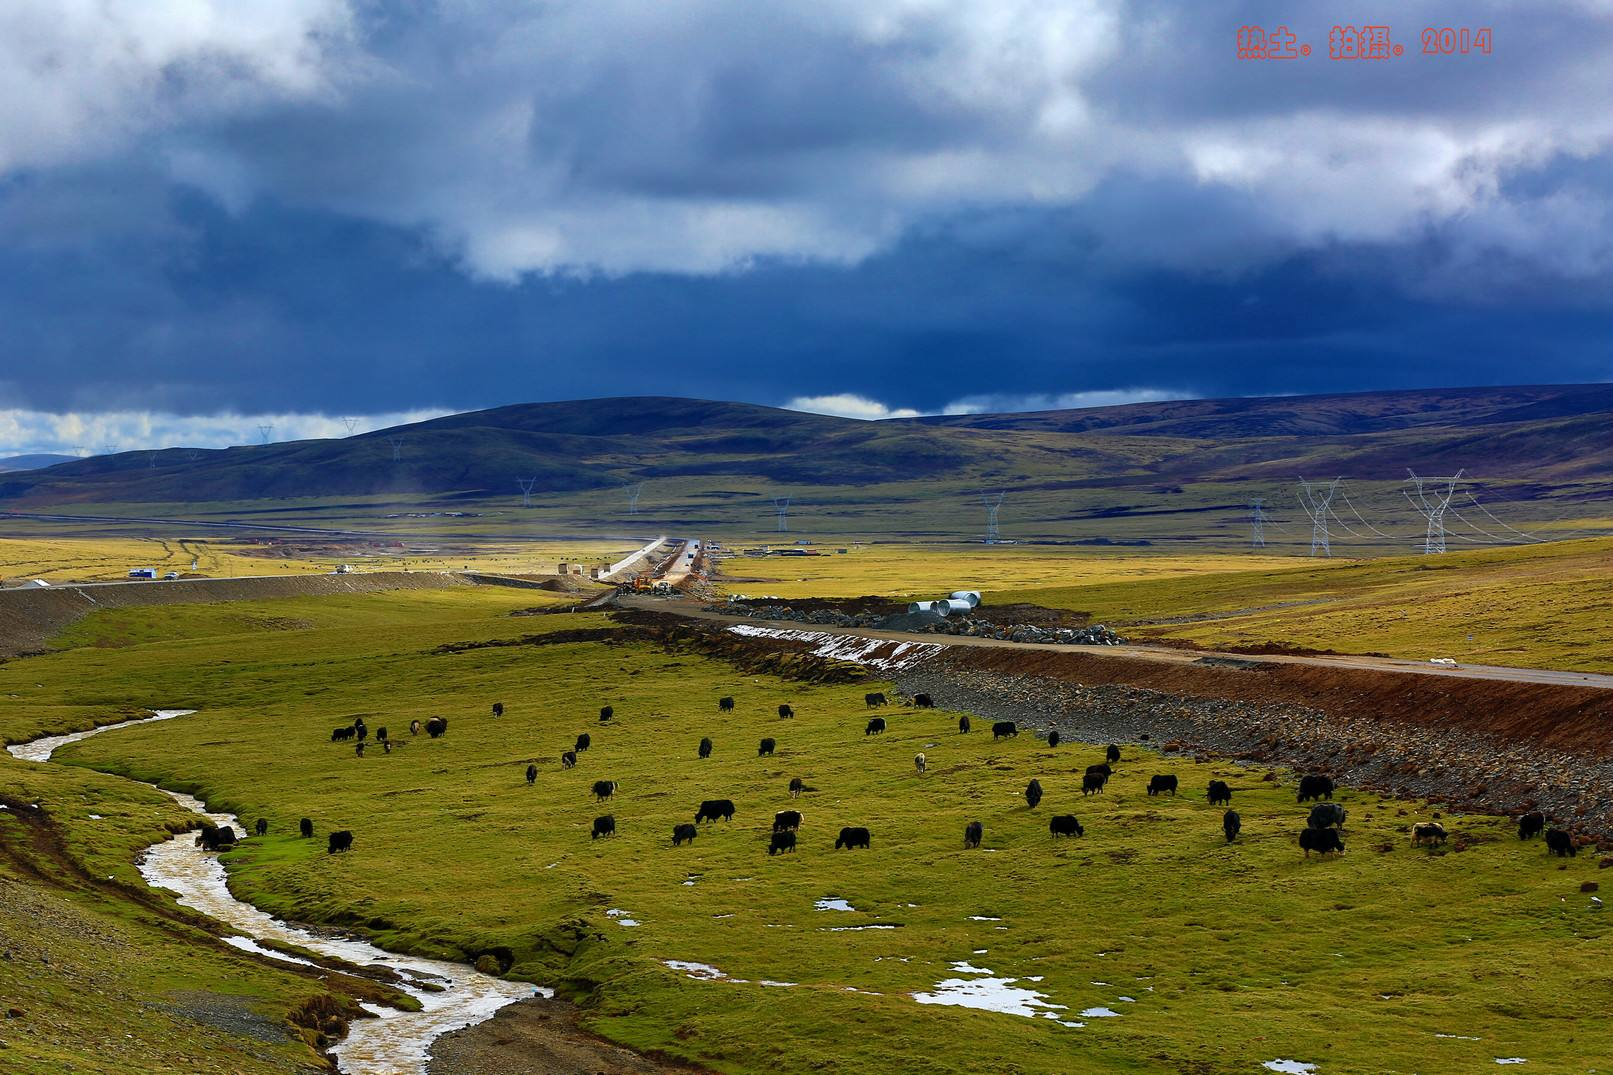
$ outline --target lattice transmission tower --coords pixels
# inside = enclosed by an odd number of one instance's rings
[[[1427,524],[1423,549],[1424,554],[1442,554],[1447,551],[1444,518],[1464,471],[1460,470],[1454,475],[1428,478],[1420,477],[1408,467],[1408,484],[1413,485],[1416,493],[1407,493],[1407,498],[1427,520]],[[1445,486],[1443,491],[1437,489],[1441,485]]]
[[[1310,555],[1331,556],[1328,520],[1332,512],[1331,504],[1342,478],[1335,478],[1324,487],[1319,483],[1314,483],[1300,478],[1299,499],[1302,508],[1312,521],[1312,537]]]
[[[1005,497],[1005,493],[999,492],[995,494],[981,493],[981,500],[986,509],[987,516],[984,543],[991,544],[1000,542],[999,517],[999,511]]]

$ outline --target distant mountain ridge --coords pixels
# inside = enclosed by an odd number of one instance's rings
[[[49,453],[32,453],[0,458],[0,473],[39,469],[60,463],[73,461],[80,457],[70,455]]]
[[[536,492],[590,491],[654,478],[797,488],[933,483],[973,487],[1128,486],[1291,479],[1296,475],[1370,474],[1393,481],[1407,468],[1480,468],[1487,478],[1556,483],[1606,479],[1613,471],[1613,384],[1398,391],[1336,395],[1174,401],[1018,414],[979,414],[865,421],[746,404],[664,397],[631,397],[514,405],[457,414],[353,437],[202,450],[179,448],[78,459],[0,477],[0,509],[77,503],[214,502],[416,494],[471,498],[512,496],[518,479],[537,478]]]

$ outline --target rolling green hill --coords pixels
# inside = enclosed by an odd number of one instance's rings
[[[1291,488],[1297,476],[1350,478],[1350,508],[1338,507],[1341,542],[1406,544],[1419,523],[1401,494],[1408,466],[1433,475],[1463,469],[1485,484],[1487,504],[1508,503],[1507,523],[1476,523],[1471,544],[1508,540],[1534,528],[1586,526],[1606,519],[1613,507],[1612,385],[1583,385],[1410,391],[1329,396],[1180,401],[1078,410],[863,421],[743,404],[649,397],[524,404],[455,415],[353,437],[205,450],[179,448],[103,456],[0,477],[0,509],[271,519],[375,527],[391,508],[488,511],[520,504],[517,479],[536,478],[535,507],[519,521],[553,527],[696,527],[725,532],[764,532],[772,496],[792,496],[816,533],[935,539],[978,535],[979,493],[1008,490],[1003,534],[1026,540],[1240,542],[1249,498],[1263,495],[1275,506],[1273,541],[1309,525],[1298,514]],[[644,519],[625,519],[623,484],[649,482]],[[1478,516],[1463,494],[1457,506]]]

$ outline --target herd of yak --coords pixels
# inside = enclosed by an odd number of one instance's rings
[[[1314,802],[1297,842],[1305,854],[1343,854],[1342,830],[1347,810],[1331,801],[1336,784],[1327,775],[1313,774],[1302,777],[1298,790],[1298,803]],[[1574,857],[1578,850],[1570,832],[1545,828],[1545,816],[1538,811],[1523,814],[1517,823],[1520,840],[1544,833],[1548,853]],[[672,843],[678,847],[695,839],[701,822],[732,819],[736,811],[732,799],[703,800],[692,822],[674,825]],[[803,814],[794,809],[776,812],[768,855],[794,851]],[[1207,793],[1209,804],[1228,806],[1222,818],[1224,835],[1228,843],[1238,840],[1242,823],[1239,813],[1230,807],[1232,788],[1222,780],[1210,780]],[[1121,757],[1119,746],[1108,745],[1104,762],[1088,766],[1083,777],[1083,796],[1102,793]],[[231,826],[203,825],[196,844],[210,851],[233,846],[237,838]],[[356,754],[363,756],[370,732],[362,717],[332,731],[331,742],[354,741]],[[871,836],[867,827],[842,827],[834,845],[836,849],[871,848]],[[1437,821],[1413,825],[1413,844],[1430,846],[1445,843],[1448,833]],[[1050,816],[1049,831],[1053,837],[1085,835],[1084,828],[1073,814]],[[447,734],[448,719],[438,716],[425,721],[411,720],[410,735],[425,731],[433,740]],[[1173,774],[1152,775],[1147,788],[1148,796],[1178,793],[1178,778]],[[591,748],[591,735],[583,732],[560,757],[563,769],[576,766],[578,754]],[[614,815],[601,815],[593,821],[591,840],[616,834]],[[328,851],[333,854],[353,848],[351,830],[331,831]],[[977,819],[966,824],[963,839],[965,848],[978,848],[983,837],[983,824]],[[597,802],[609,800],[619,788],[615,781],[596,780],[591,787]],[[1018,737],[1017,723],[999,720],[992,725],[992,740]],[[1032,779],[1023,793],[1029,809],[1037,809],[1044,794],[1039,780]],[[865,736],[882,734],[888,728],[884,717],[874,716],[865,725]],[[394,748],[386,727],[376,729],[375,740],[387,754]],[[865,694],[867,708],[885,707],[889,701],[884,693]],[[776,739],[769,737],[760,740],[758,756],[771,756],[776,750]],[[714,749],[711,738],[701,738],[697,748],[698,758],[707,759]],[[809,789],[798,776],[788,783],[792,799]],[[930,695],[918,693],[910,699],[915,708],[932,708]],[[314,827],[311,818],[300,819],[301,837],[312,838]],[[614,715],[613,706],[603,706],[598,714],[601,724],[609,724]],[[718,701],[719,712],[731,712],[736,704],[731,696]],[[538,766],[529,763],[524,774],[529,785],[536,782]],[[913,758],[916,771],[925,773],[927,758],[922,752]],[[971,732],[970,718],[965,713],[958,720],[959,733]],[[777,713],[782,720],[795,716],[789,704],[780,704]],[[1057,730],[1048,732],[1047,745],[1056,747],[1060,740]],[[269,831],[266,818],[255,822],[259,837]],[[503,703],[493,704],[495,718],[504,715]]]

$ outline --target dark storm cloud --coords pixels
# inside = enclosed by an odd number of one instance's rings
[[[1390,22],[1409,55],[1382,65],[1327,60],[1327,27],[1366,15],[1356,4],[933,2],[718,4],[292,1],[248,12],[211,3],[91,20],[29,0],[10,16],[27,31],[0,39],[0,91],[30,107],[0,107],[0,409],[387,412],[575,396],[660,392],[767,401],[849,396],[852,414],[1105,392],[1278,392],[1433,384],[1605,379],[1613,262],[1613,22],[1605,5],[1401,4]],[[1323,54],[1290,64],[1238,62],[1236,27],[1285,23]],[[1491,26],[1495,54],[1437,58],[1415,55],[1421,25]]]

